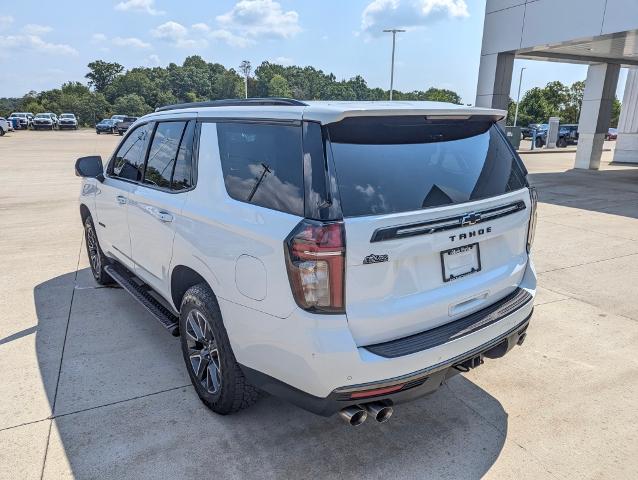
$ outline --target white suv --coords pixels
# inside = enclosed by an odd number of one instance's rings
[[[83,177],[80,207],[92,272],[98,283],[118,282],[176,335],[180,335],[184,359],[197,394],[208,407],[224,415],[252,404],[262,389],[320,415],[339,414],[351,424],[361,424],[369,415],[383,422],[391,416],[393,405],[433,392],[449,377],[482,364],[484,358],[499,358],[524,340],[532,312],[537,279],[529,253],[535,229],[536,195],[526,181],[526,170],[497,123],[506,112],[427,102],[304,102],[282,99],[250,99],[177,105],[163,108],[136,121],[104,168],[100,157],[83,157],[76,162],[76,173]]]

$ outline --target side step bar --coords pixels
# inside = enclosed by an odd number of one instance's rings
[[[129,293],[140,303],[174,336],[178,336],[179,318],[170,310],[163,305],[148,292],[152,289],[140,281],[136,281],[136,277],[125,269],[115,265],[106,265],[104,269],[121,287]]]

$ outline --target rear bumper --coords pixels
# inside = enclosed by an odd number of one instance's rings
[[[457,374],[482,364],[484,358],[500,358],[510,351],[514,346],[523,343],[532,313],[523,322],[504,334],[481,346],[463,355],[407,375],[365,384],[338,388],[323,398],[311,395],[283,382],[251,368],[241,365],[242,370],[248,381],[259,388],[315,414],[323,416],[330,416],[349,406],[365,404],[373,401],[394,405],[411,401],[434,392],[447,380]],[[359,395],[367,390],[383,390],[392,390],[392,393],[380,394],[352,399],[352,394]]]
[[[375,400],[387,400],[397,403],[413,399],[436,390],[444,380],[459,371],[455,367],[469,359],[502,356],[513,347],[524,333],[531,318],[536,287],[536,275],[530,259],[519,287],[529,294],[524,303],[496,318],[470,329],[470,333],[448,337],[444,343],[426,344],[426,348],[394,357],[386,357],[373,352],[371,347],[358,347],[353,338],[345,315],[316,315],[297,309],[287,318],[279,318],[218,298],[233,351],[249,380],[266,391],[289,400],[303,408],[322,415],[329,415],[349,405]],[[351,392],[379,388],[385,385],[395,386],[402,383],[406,385],[390,394],[355,401],[350,398]],[[426,379],[418,385],[415,380]]]

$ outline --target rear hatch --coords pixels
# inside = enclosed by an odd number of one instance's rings
[[[358,345],[363,346],[403,337],[430,329],[480,310],[511,293],[521,282],[527,263],[527,233],[531,204],[524,168],[493,119],[484,117],[443,118],[401,116],[348,118],[327,126],[345,226],[346,244],[345,305],[349,326]]]

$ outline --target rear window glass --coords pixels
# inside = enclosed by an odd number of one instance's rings
[[[304,209],[303,158],[300,126],[288,125],[244,123],[217,123],[219,148],[225,185],[229,196],[237,200],[276,210],[303,216]]]
[[[368,117],[364,118],[350,118],[328,126],[342,208],[344,216],[376,215],[403,212],[459,203],[500,195],[526,186],[525,174],[505,140],[492,121],[476,120],[428,120],[422,117]]]

